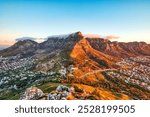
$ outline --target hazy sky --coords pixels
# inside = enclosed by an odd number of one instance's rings
[[[33,37],[44,38],[51,35],[64,34],[72,32],[80,31],[87,34],[89,33],[102,35],[106,36],[108,35],[112,35],[121,37],[117,41],[145,41],[150,43],[150,0],[0,0],[0,45],[9,45],[15,42],[15,38],[22,37]]]

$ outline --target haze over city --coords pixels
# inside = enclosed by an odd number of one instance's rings
[[[0,3],[0,46],[9,46],[15,43],[16,38],[25,37],[31,37],[38,38],[39,40],[51,35],[64,34],[80,31],[85,34],[89,34],[100,35],[110,37],[118,37],[112,40],[114,40],[127,42],[132,41],[144,41],[150,44],[150,14],[149,16],[150,8],[150,1],[146,0],[12,0],[1,0]]]

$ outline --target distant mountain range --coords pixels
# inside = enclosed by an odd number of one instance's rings
[[[143,42],[127,42],[129,43],[113,41],[113,42],[105,38],[84,36],[81,32],[76,32],[68,35],[56,36],[47,37],[49,38],[42,43],[38,43],[32,40],[28,40],[19,41],[10,47],[0,51],[0,56],[7,57],[16,56],[20,55],[20,59],[23,58],[31,57],[36,60],[36,64],[33,70],[39,71],[43,73],[57,72],[65,68],[67,69],[64,77],[59,81],[62,83],[68,83],[86,91],[90,97],[91,95],[93,99],[150,99],[150,44]],[[80,93],[80,98],[84,97],[83,93]],[[92,89],[93,91],[89,93],[88,89]],[[74,99],[77,98],[73,95]]]

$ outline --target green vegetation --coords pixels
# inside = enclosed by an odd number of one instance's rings
[[[59,83],[50,82],[37,86],[39,88],[45,93],[49,93],[54,90],[60,85],[62,85],[62,84],[62,83]],[[72,85],[68,84],[63,84],[65,87],[66,86],[70,87]]]
[[[0,92],[0,100],[18,100],[20,97],[20,91],[14,90],[6,90],[8,91],[4,91]]]

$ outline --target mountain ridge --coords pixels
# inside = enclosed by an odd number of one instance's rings
[[[145,42],[124,42],[110,41],[109,39],[101,38],[95,38],[89,37],[91,38],[85,37],[80,31],[68,35],[62,36],[57,36],[47,37],[49,38],[45,41],[41,43],[38,43],[32,40],[27,39],[29,38],[17,42],[13,45],[10,47],[0,51],[0,55],[5,56],[10,56],[6,54],[3,54],[4,51],[8,51],[12,49],[15,51],[14,48],[20,47],[18,46],[24,46],[25,43],[29,45],[32,43],[35,48],[34,51],[36,51],[36,49],[52,48],[53,45],[55,50],[57,48],[58,48],[64,45],[68,42],[66,41],[71,41],[72,38],[73,39],[72,42],[73,43],[80,40],[81,39],[86,39],[93,48],[102,52],[109,55],[113,56],[113,53],[115,57],[115,54],[113,51],[118,51],[119,49],[119,52],[117,53],[116,54],[120,53],[123,53],[116,57],[128,56],[134,56],[138,55],[138,53],[142,55],[150,55],[149,53],[150,49],[150,44],[148,44]],[[76,40],[76,39],[80,37],[80,39],[78,40]],[[14,55],[12,54],[14,53],[10,54],[10,55]],[[126,53],[130,53],[130,55],[128,54]],[[24,47],[27,49],[29,48]],[[129,47],[130,45],[130,49]],[[137,51],[134,51],[135,50]]]

